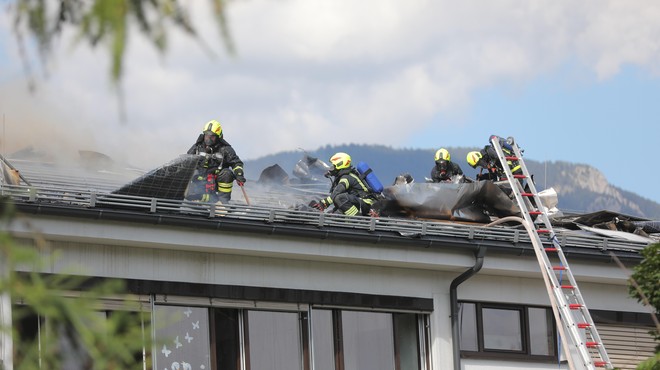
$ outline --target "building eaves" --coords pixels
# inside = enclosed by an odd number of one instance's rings
[[[356,216],[352,217],[288,210],[257,209],[253,207],[233,206],[221,217],[213,217],[197,214],[179,214],[171,212],[149,212],[118,208],[88,207],[63,204],[23,201],[17,201],[16,205],[18,210],[26,215],[67,217],[83,220],[94,220],[98,222],[125,222],[168,227],[172,226],[190,228],[314,239],[359,242],[382,245],[403,245],[443,249],[449,248],[475,250],[480,246],[487,246],[490,250],[520,256],[533,256],[535,251],[525,230],[508,227],[489,227],[428,221],[382,219]],[[633,262],[641,260],[640,251],[644,245],[604,238],[579,236],[575,237],[559,232],[558,237],[563,247],[565,256],[570,259],[577,258],[593,260],[610,261],[613,254],[619,258]]]

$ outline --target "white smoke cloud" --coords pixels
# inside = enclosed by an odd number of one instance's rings
[[[116,158],[145,166],[161,165],[189,148],[205,121],[216,118],[223,122],[226,137],[244,160],[279,151],[350,142],[376,143],[398,147],[409,146],[408,137],[425,129],[436,114],[465,110],[474,92],[501,82],[516,86],[573,62],[593,74],[594,79],[608,79],[628,64],[638,65],[657,75],[660,71],[660,4],[656,1],[499,1],[391,1],[253,0],[230,2],[227,16],[238,56],[231,58],[224,51],[216,28],[202,2],[191,2],[193,17],[208,45],[217,53],[213,58],[197,43],[184,35],[172,35],[168,52],[163,58],[142,38],[134,34],[129,41],[123,84],[127,121],[121,122],[118,100],[109,82],[109,57],[104,49],[90,51],[84,44],[72,49],[65,36],[55,53],[50,78],[40,83],[37,97],[26,94],[16,76],[22,74],[19,56],[9,47],[3,55],[12,61],[1,75],[0,114],[5,114],[12,125],[27,125],[11,131],[5,143],[29,127],[30,133],[49,126],[49,146],[57,142],[64,148],[95,149]],[[0,27],[3,46],[13,43],[8,14],[1,14]],[[27,134],[25,140],[12,139],[15,147],[42,136]]]

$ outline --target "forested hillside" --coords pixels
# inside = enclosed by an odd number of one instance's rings
[[[525,158],[525,162],[535,181],[538,190],[552,187],[559,193],[559,209],[583,212],[606,210],[660,221],[660,204],[639,196],[631,192],[610,185],[602,173],[589,165],[564,162],[540,162]],[[355,161],[365,161],[369,164],[385,186],[391,185],[395,177],[402,173],[409,173],[419,182],[425,181],[425,177],[430,177],[430,171],[434,164],[433,157],[436,149],[394,149],[387,146],[347,144],[349,145],[327,146],[307,151],[311,155],[317,157],[326,162],[331,155],[339,151],[348,152]],[[246,162],[245,168],[248,178],[256,181],[264,168],[276,164],[280,165],[291,177],[296,162],[302,158],[305,153],[301,150],[271,155]],[[467,153],[478,148],[458,148],[448,147],[454,161],[459,164],[467,176],[474,178],[478,171],[469,167],[465,160]]]

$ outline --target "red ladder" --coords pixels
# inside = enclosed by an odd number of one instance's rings
[[[571,369],[579,368],[590,369],[602,368],[614,369],[575,280],[550,221],[523,160],[521,151],[512,137],[507,140],[514,154],[505,154],[500,137],[491,136],[490,141],[497,154],[525,222],[538,261],[541,268],[553,311]],[[519,164],[522,174],[514,175],[508,163]],[[550,243],[551,247],[544,246],[540,236],[543,235]],[[572,351],[576,351],[578,359],[573,359]],[[538,216],[535,224],[532,216]]]

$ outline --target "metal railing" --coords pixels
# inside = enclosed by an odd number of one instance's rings
[[[386,217],[347,216],[340,214],[262,206],[252,206],[235,203],[223,205],[208,203],[113,194],[109,192],[103,192],[67,189],[56,186],[41,187],[5,184],[0,186],[0,194],[11,198],[18,202],[49,204],[67,207],[102,208],[122,209],[156,214],[160,213],[184,215],[194,217],[238,219],[268,223],[281,223],[311,225],[319,228],[330,227],[363,230],[369,232],[392,232],[404,236],[414,237],[429,236],[478,240],[499,241],[515,245],[519,243],[530,244],[530,239],[524,230],[503,226],[494,226],[490,227],[435,220],[422,220]],[[586,235],[581,231],[565,230],[557,230],[557,236],[562,246],[607,250],[637,252],[644,248],[648,243]]]

